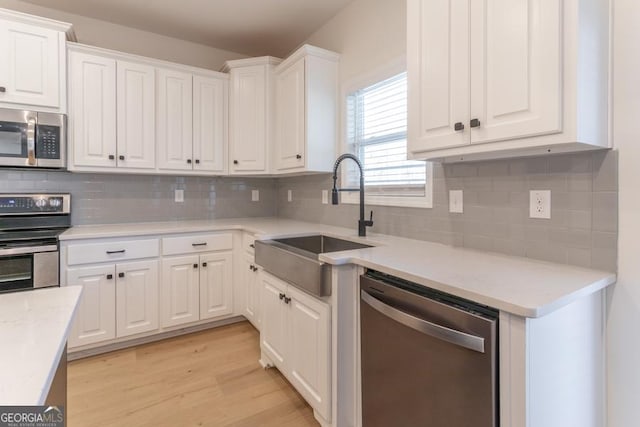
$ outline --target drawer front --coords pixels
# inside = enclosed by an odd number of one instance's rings
[[[244,233],[243,236],[243,247],[246,252],[252,254],[254,253],[254,248],[255,235],[248,233]]]
[[[169,255],[184,254],[224,250],[229,250],[233,248],[233,241],[231,233],[211,233],[207,234],[202,234],[185,236],[171,237],[162,238],[163,247],[162,252],[163,255]]]
[[[155,257],[159,256],[159,239],[140,239],[142,240],[124,241],[108,241],[95,243],[75,244],[69,245],[67,249],[67,264],[72,265],[120,261],[124,260]]]

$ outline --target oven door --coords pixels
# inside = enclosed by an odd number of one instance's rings
[[[17,110],[0,109],[0,166],[33,166],[36,164],[35,153],[35,142],[36,114],[32,112]]]
[[[0,292],[7,292],[54,286],[59,286],[59,254],[57,250],[53,250],[48,252],[22,253],[9,253],[17,251],[11,250],[0,250]]]

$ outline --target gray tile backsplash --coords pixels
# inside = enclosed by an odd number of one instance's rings
[[[595,152],[544,157],[443,165],[434,164],[434,207],[429,209],[371,206],[366,208],[374,210],[375,232],[425,240],[459,246],[575,265],[616,271],[617,257],[617,192],[618,160],[616,151]],[[332,183],[329,174],[278,179],[278,216],[356,228],[359,206],[345,204],[334,206],[321,204],[321,189],[331,189]],[[550,220],[528,218],[529,193],[531,189],[552,190],[552,216]],[[448,213],[448,190],[464,190],[464,214]],[[293,202],[287,202],[287,190],[293,190]]]
[[[167,221],[187,219],[206,219],[240,217],[255,217],[274,216],[277,211],[276,183],[275,179],[189,177],[68,173],[70,172],[0,170],[0,192],[67,192],[72,194],[72,221],[73,225],[153,221]],[[174,189],[184,189],[184,203],[174,202]],[[254,188],[260,191],[260,202],[251,202],[251,192]]]

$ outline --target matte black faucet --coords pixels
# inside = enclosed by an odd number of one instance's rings
[[[338,157],[334,165],[333,174],[332,205],[338,205],[339,201],[338,195],[338,191],[359,191],[360,195],[360,218],[358,222],[358,236],[366,236],[366,226],[373,226],[373,211],[371,211],[369,220],[365,220],[364,215],[365,194],[363,166],[357,157],[352,154],[348,153]],[[352,188],[338,189],[336,185],[337,179],[337,173],[340,163],[347,158],[352,159],[358,166],[360,173],[360,188],[358,189]]]

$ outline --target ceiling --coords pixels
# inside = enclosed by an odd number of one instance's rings
[[[203,44],[252,56],[272,55],[277,56],[284,56],[298,46],[310,35],[353,0],[145,0],[28,0],[22,0],[28,3],[111,22],[159,34]]]

